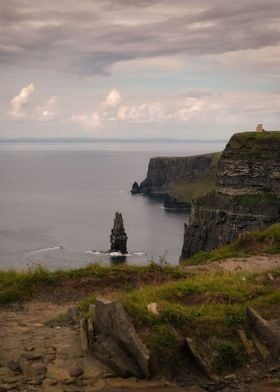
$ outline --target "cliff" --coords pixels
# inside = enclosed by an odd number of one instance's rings
[[[165,201],[166,207],[175,206],[185,207],[191,203],[192,198],[205,193],[210,189],[214,183],[214,178],[216,173],[217,153],[186,157],[157,157],[150,160],[146,179],[139,185],[134,182],[131,192],[134,194],[141,194],[158,197],[164,197]]]
[[[185,226],[185,232],[181,260],[185,259],[201,250],[210,250],[221,244],[226,244],[236,239],[241,232],[262,228],[266,226],[280,221],[280,132],[266,132],[262,133],[246,132],[233,135],[222,154],[218,164],[216,184],[216,190],[194,201],[189,224]]]

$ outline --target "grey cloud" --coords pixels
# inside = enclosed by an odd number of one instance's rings
[[[0,19],[0,64],[15,64],[35,67],[47,67],[58,70],[65,70],[83,74],[104,74],[109,72],[112,65],[116,62],[138,58],[178,54],[185,54],[190,56],[213,55],[231,51],[238,51],[244,49],[256,49],[280,43],[280,30],[275,27],[279,21],[279,0],[246,0],[237,3],[220,0],[207,1],[199,0],[188,2],[176,0],[172,1],[172,14],[168,17],[168,11],[171,7],[169,0],[96,0],[92,1],[84,0],[77,2],[73,0],[49,1],[44,4],[35,0],[20,1],[12,0],[2,0]],[[124,23],[122,19],[128,22],[132,19],[134,23]]]

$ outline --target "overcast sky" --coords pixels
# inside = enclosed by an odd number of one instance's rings
[[[0,102],[0,137],[168,137],[214,139],[226,138],[236,131],[254,129],[257,123],[263,123],[266,129],[280,129],[280,0],[103,0],[0,0],[0,75],[1,79]]]

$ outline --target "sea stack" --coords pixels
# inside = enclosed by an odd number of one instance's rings
[[[111,234],[110,238],[111,246],[110,251],[113,252],[121,252],[122,254],[126,254],[127,252],[127,235],[124,228],[123,218],[121,213],[117,212],[115,214],[113,229],[111,230]]]

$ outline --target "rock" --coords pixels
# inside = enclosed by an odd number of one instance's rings
[[[186,337],[185,342],[185,346],[189,355],[199,370],[207,377],[212,380],[216,380],[216,376],[212,374],[212,373],[209,366],[201,357],[198,353],[194,346],[192,339]]]
[[[155,315],[159,315],[159,311],[158,308],[157,303],[151,303],[147,305],[147,308],[149,312]]]
[[[249,339],[248,339],[244,330],[239,329],[238,332],[238,334],[243,345],[245,349],[247,354],[250,356],[254,354],[255,352],[253,342]]]
[[[69,371],[69,375],[72,377],[78,377],[83,374],[83,368],[79,366],[74,366],[70,368]]]
[[[11,360],[8,365],[9,369],[17,373],[20,372],[22,372],[22,370],[18,361]]]
[[[183,210],[190,211],[191,209],[191,203],[189,202],[185,202],[179,201],[175,198],[168,195],[164,198],[164,208],[166,209],[179,210]]]
[[[126,254],[127,252],[127,236],[124,227],[122,214],[116,211],[113,228],[111,232],[110,240],[111,244],[110,252],[121,252],[122,254]]]
[[[150,355],[148,350],[140,340],[133,325],[123,307],[118,301],[109,301],[99,298],[96,302],[96,308],[95,329],[96,339],[94,343],[94,350],[98,357],[114,370],[123,376],[131,375],[142,378],[149,377],[149,363]],[[114,363],[118,363],[118,366],[114,367]]]
[[[218,163],[216,190],[194,201],[192,207],[192,211],[189,224],[185,226],[185,232],[181,258],[183,260],[202,250],[210,250],[220,245],[229,243],[238,238],[241,233],[264,228],[274,223],[280,222],[280,180],[280,132],[267,132],[264,138],[258,139],[253,132],[234,134],[226,147]]]
[[[80,312],[77,306],[72,306],[70,307],[69,308],[67,314],[71,322],[75,324],[79,322],[80,316]]]
[[[138,183],[136,182],[134,182],[132,186],[131,193],[132,194],[139,194],[140,192],[140,188]]]
[[[273,325],[266,320],[261,317],[255,310],[251,308],[247,308],[246,313],[247,317],[249,320],[253,328],[258,336],[266,342],[267,342],[268,346],[273,354],[276,353],[277,358],[280,353],[280,333],[277,332],[279,331],[274,330]]]
[[[140,377],[139,369],[134,360],[129,354],[118,345],[114,339],[108,335],[107,336],[99,335],[95,343],[94,347],[94,351],[95,355],[111,369],[115,372],[122,377],[126,378],[137,375],[136,376]]]
[[[149,162],[148,171],[146,179],[140,184],[138,189],[139,193],[152,196],[159,196],[166,197],[169,193],[169,189],[175,184],[194,180],[199,178],[200,175],[210,169],[215,159],[215,154],[206,154],[204,155],[200,155],[189,157],[160,157],[152,158]]]
[[[89,347],[87,332],[87,323],[85,319],[81,319],[80,322],[80,335],[82,347],[84,354],[88,353]]]
[[[89,312],[94,313],[95,313],[96,307],[96,305],[94,304],[90,304],[88,310]]]

